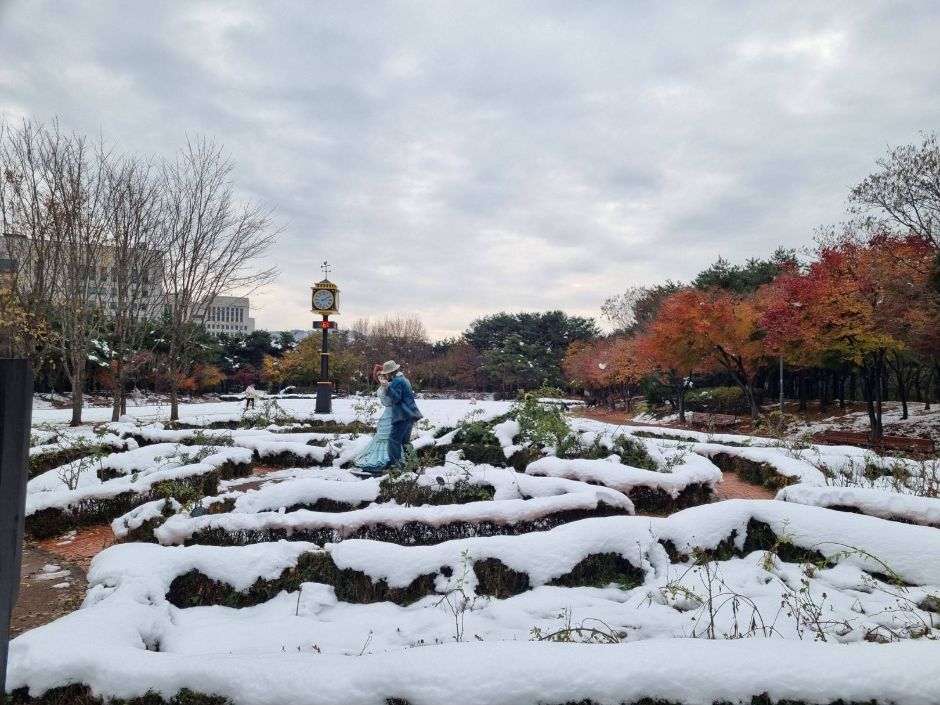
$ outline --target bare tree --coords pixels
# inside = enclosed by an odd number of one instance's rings
[[[629,288],[622,294],[609,297],[601,307],[602,314],[614,327],[615,332],[630,335],[645,332],[657,317],[664,301],[682,288],[681,284],[667,279],[666,283],[653,286],[634,286]]]
[[[615,331],[629,331],[636,322],[636,307],[638,302],[647,295],[648,289],[640,286],[631,286],[624,293],[609,297],[601,307],[602,314],[614,327]]]
[[[171,421],[178,418],[179,383],[190,372],[196,360],[197,339],[202,334],[206,310],[218,296],[237,291],[250,291],[271,280],[277,274],[275,269],[256,269],[256,262],[275,243],[278,232],[271,225],[271,211],[252,203],[240,203],[235,196],[231,179],[233,163],[211,139],[189,140],[174,161],[165,161],[162,169],[163,221],[167,239],[164,252],[164,289],[168,298],[169,350],[167,364],[171,401]]]
[[[352,323],[350,329],[355,340],[355,346],[370,364],[388,359],[394,359],[415,365],[424,361],[430,357],[431,349],[426,328],[418,316],[403,314],[398,314],[373,321],[367,318],[358,319]]]
[[[925,136],[920,145],[907,145],[891,148],[886,156],[875,162],[881,171],[872,174],[852,190],[849,200],[853,211],[857,214],[873,213],[877,220],[900,226],[903,232],[910,231],[922,237],[932,244],[934,248],[940,249],[940,146],[934,133]]]
[[[52,310],[60,260],[60,249],[49,233],[51,186],[44,160],[48,139],[63,140],[61,135],[50,135],[42,125],[27,121],[17,126],[12,126],[0,121],[0,219],[2,223],[0,286],[3,290],[2,309],[8,354],[30,359],[35,373],[41,368],[55,342],[52,324]]]
[[[151,162],[135,157],[125,156],[110,163],[106,174],[108,227],[107,263],[109,267],[111,294],[107,303],[110,315],[108,335],[113,383],[112,420],[118,420],[121,414],[126,412],[126,394],[128,363],[143,346],[150,321],[163,316],[166,299],[163,288],[163,256],[165,241],[161,218],[159,186]]]
[[[93,150],[84,137],[76,134],[63,135],[55,123],[44,135],[43,167],[49,186],[48,203],[48,240],[55,244],[59,258],[59,266],[54,282],[55,319],[61,330],[58,341],[63,367],[72,389],[72,426],[81,424],[86,370],[92,341],[98,336],[106,313],[104,303],[107,296],[104,261],[107,232],[105,177],[110,156],[100,144]]]

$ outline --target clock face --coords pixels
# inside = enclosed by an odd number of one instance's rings
[[[333,293],[327,290],[322,290],[322,289],[315,292],[313,296],[313,304],[316,309],[321,310],[327,310],[332,309],[334,302],[334,297]]]

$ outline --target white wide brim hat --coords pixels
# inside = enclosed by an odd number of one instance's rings
[[[381,374],[389,374],[396,371],[400,369],[400,365],[393,361],[394,360],[390,360],[385,362],[382,366]]]

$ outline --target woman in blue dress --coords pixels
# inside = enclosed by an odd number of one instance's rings
[[[372,441],[354,460],[354,466],[364,471],[379,474],[388,466],[390,461],[388,445],[392,426],[392,417],[391,401],[387,395],[387,377],[381,373],[382,365],[375,365],[373,371],[373,379],[379,383],[376,395],[383,406],[384,410],[376,425],[376,432]]]

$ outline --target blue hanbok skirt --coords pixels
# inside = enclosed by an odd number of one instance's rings
[[[386,407],[377,424],[375,436],[372,441],[354,460],[354,465],[359,468],[366,469],[379,469],[384,468],[389,464],[390,460],[388,447],[390,434],[392,426],[392,407]]]

